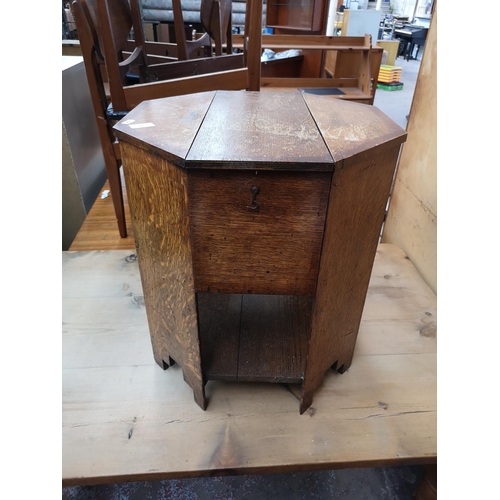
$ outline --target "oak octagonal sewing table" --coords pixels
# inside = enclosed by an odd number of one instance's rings
[[[114,127],[119,141],[154,357],[164,370],[174,363],[179,364],[199,406],[206,409],[205,383],[212,379],[290,383],[301,383],[300,413],[311,405],[314,391],[321,385],[325,373],[330,367],[344,373],[351,363],[379,236],[397,160],[406,132],[375,107],[302,92],[276,92],[214,91],[142,102]]]

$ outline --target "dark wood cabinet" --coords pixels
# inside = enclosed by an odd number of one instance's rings
[[[279,34],[325,34],[328,6],[327,0],[267,0],[266,26],[274,29],[274,33]]]
[[[302,384],[300,412],[306,411],[328,368],[344,372],[351,363],[389,191],[405,132],[375,107],[297,91],[275,92],[218,91],[147,101],[140,104],[114,127],[119,140],[145,301],[155,360],[163,369],[178,362],[199,406],[206,408],[205,385],[208,380],[218,379]]]

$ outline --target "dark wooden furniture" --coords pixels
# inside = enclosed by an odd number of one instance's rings
[[[228,92],[218,91],[144,102],[114,127],[121,151],[155,361],[164,369],[178,362],[199,406],[206,408],[205,383],[211,379],[302,383],[300,410],[301,414],[311,405],[313,393],[321,384],[326,370],[332,367],[341,373],[350,367],[375,252],[398,155],[407,133],[374,107],[297,92]]]
[[[228,90],[245,89],[249,87],[249,72],[246,63],[246,50],[241,54],[229,54],[219,57],[210,57],[192,60],[182,60],[151,65],[140,55],[148,52],[145,46],[142,23],[140,21],[138,0],[130,0],[130,7],[128,0],[103,0],[97,3],[102,40],[102,48],[109,80],[109,88],[114,111],[127,112],[144,100],[174,95],[180,95],[211,90],[223,89]],[[141,84],[130,84],[127,79],[127,72],[134,66],[138,68]],[[127,54],[128,41],[131,25],[134,29],[134,47],[131,55]],[[220,39],[220,30],[225,24],[221,21],[209,31]],[[188,58],[185,46],[180,49],[183,58]],[[256,7],[262,4],[256,3]],[[75,0],[81,2],[85,0]]]
[[[363,61],[360,53],[348,50],[337,50],[333,51],[326,51],[324,59],[324,71],[327,76],[335,80],[347,82],[350,79],[357,78],[359,74],[359,68]],[[376,93],[379,73],[383,55],[383,48],[377,45],[371,47],[370,60],[370,98],[369,102],[365,101],[363,102],[373,105]]]
[[[266,26],[273,29],[275,34],[284,34],[321,35],[325,34],[329,2],[325,0],[267,0]]]
[[[260,20],[262,13],[262,3],[257,1],[248,5],[253,5],[247,18],[249,23],[248,32],[254,35],[246,38],[243,54],[227,54],[221,57],[208,57],[185,61],[176,61],[170,56],[177,56],[177,45],[171,44],[145,42],[138,0],[73,0],[73,9],[76,22],[90,90],[120,235],[124,239],[127,234],[120,173],[121,163],[120,152],[112,131],[113,124],[135,106],[144,100],[173,95],[182,95],[206,90],[229,89],[260,89],[260,60],[248,56],[249,51],[260,57],[260,32],[256,23],[251,23],[253,16]],[[216,25],[209,32],[217,38],[216,50],[219,54],[223,40],[221,31],[227,24],[221,23],[213,8],[208,8],[203,18],[209,27],[212,16],[216,18]],[[192,48],[184,44],[180,53],[187,58]],[[132,29],[135,39],[129,38]],[[137,82],[131,80],[136,74]],[[231,43],[226,40],[226,48]]]
[[[108,179],[120,236],[125,239],[127,233],[120,172],[121,164],[119,149],[112,130],[113,122],[109,120],[107,115],[108,103],[105,86],[106,70],[99,37],[100,30],[97,15],[96,0],[89,0],[85,1],[77,0],[72,5],[76,24],[90,92]]]

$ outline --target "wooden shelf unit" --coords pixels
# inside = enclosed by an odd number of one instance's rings
[[[316,34],[320,35],[325,33],[328,3],[326,0],[290,0],[286,1],[280,0],[268,0],[267,4],[266,21],[267,27],[272,28],[276,34],[283,34],[295,31],[303,31],[309,34]]]
[[[254,382],[301,383],[304,377],[306,357],[310,335],[311,318],[314,298],[307,296],[228,294],[197,293],[201,357],[203,373],[207,380],[225,380]]]
[[[292,49],[300,50],[304,57],[298,77],[267,76],[261,75],[260,82],[261,89],[272,88],[276,89],[297,88],[338,88],[342,90],[341,94],[333,97],[368,104],[373,104],[376,88],[376,78],[382,57],[382,49],[376,46],[372,47],[369,37],[347,37],[312,35],[298,35],[294,34],[280,35],[267,35],[263,34],[261,44],[263,49],[270,49],[276,52],[281,52]],[[233,47],[238,48],[243,48],[244,40],[242,35],[235,35],[233,39]],[[337,53],[341,62],[338,70],[335,70],[336,63],[331,61],[337,61]],[[334,72],[334,77],[330,78],[333,73],[325,71],[327,67]],[[346,62],[349,67],[347,73],[343,68]]]

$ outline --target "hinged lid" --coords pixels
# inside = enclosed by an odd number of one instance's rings
[[[375,107],[296,91],[284,92],[214,91],[146,101],[137,106],[115,125],[114,130],[119,139],[154,152],[184,168],[277,170],[299,170],[332,171],[336,162],[381,145],[401,144],[405,139],[406,132]]]

